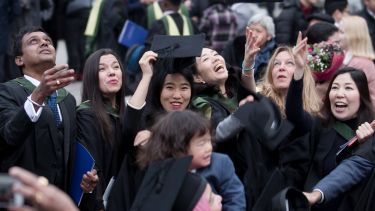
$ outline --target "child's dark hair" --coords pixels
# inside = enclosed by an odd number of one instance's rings
[[[207,133],[211,133],[211,128],[210,121],[198,113],[188,110],[178,111],[169,112],[160,118],[157,122],[151,129],[151,136],[148,142],[143,149],[142,148],[137,157],[137,162],[140,167],[144,168],[149,165],[152,161],[161,160],[172,157],[178,157],[186,155],[192,138],[196,136],[202,136]]]

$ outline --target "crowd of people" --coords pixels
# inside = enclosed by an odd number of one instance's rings
[[[180,210],[206,211],[230,210],[373,210],[375,206],[375,59],[374,44],[375,0],[352,1],[342,0],[285,0],[280,3],[247,3],[240,1],[210,0],[144,0],[134,1],[112,0],[94,1],[88,0],[56,1],[50,0],[28,1],[9,0],[0,2],[0,25],[5,27],[0,36],[0,173],[7,173],[22,184],[13,186],[12,192],[22,195],[25,199],[24,205],[0,207],[12,210]],[[144,44],[125,47],[116,42],[125,20],[131,20],[149,29]],[[77,158],[77,144],[83,145],[95,161],[94,166],[77,178],[72,177]],[[67,44],[68,64],[56,64],[56,40],[64,37]],[[76,80],[82,81],[81,103],[77,101],[65,88]],[[82,195],[78,203],[70,196],[73,180],[78,180]],[[60,12],[66,13],[65,32],[56,31],[50,24],[60,22]],[[13,74],[19,68],[21,75]]]

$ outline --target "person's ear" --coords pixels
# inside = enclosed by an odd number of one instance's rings
[[[194,82],[199,83],[203,83],[204,85],[205,82],[201,76],[197,74],[195,74],[193,75],[194,81]]]
[[[24,64],[23,57],[21,56],[16,56],[15,58],[15,62],[17,66],[23,66]]]

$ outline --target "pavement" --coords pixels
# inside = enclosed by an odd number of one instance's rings
[[[61,40],[59,40],[57,46],[57,50],[56,63],[59,64],[67,64],[67,52],[66,48],[65,41]],[[82,82],[80,81],[75,81],[66,87],[65,87],[75,98],[78,106],[80,104],[81,100]]]

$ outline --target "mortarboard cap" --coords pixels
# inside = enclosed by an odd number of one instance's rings
[[[171,158],[151,163],[147,170],[144,178],[130,210],[134,211],[161,210],[175,210],[182,211],[193,210],[194,207],[203,193],[207,184],[206,180],[198,175],[188,172],[192,157],[188,156],[189,157]]]
[[[238,108],[232,115],[239,120],[243,126],[245,124],[245,129],[248,133],[252,134],[266,147],[271,150],[276,149],[288,135],[289,135],[293,128],[292,124],[282,118],[278,107],[269,99],[259,94],[253,94],[254,98],[254,102],[246,103]]]
[[[162,72],[170,74],[177,73],[181,73],[185,69],[191,67],[195,64],[195,57],[201,56],[202,49],[204,44],[205,38],[204,34],[197,34],[199,35],[183,36],[155,35],[152,42],[151,48],[150,50],[158,54],[158,58],[155,64],[155,67],[161,75],[161,79],[163,79]]]
[[[197,34],[199,35],[183,36],[177,36],[159,35],[155,35],[152,41],[151,50],[158,54],[158,58],[178,58],[197,57],[201,55],[202,49],[204,44],[205,38],[204,34]]]

